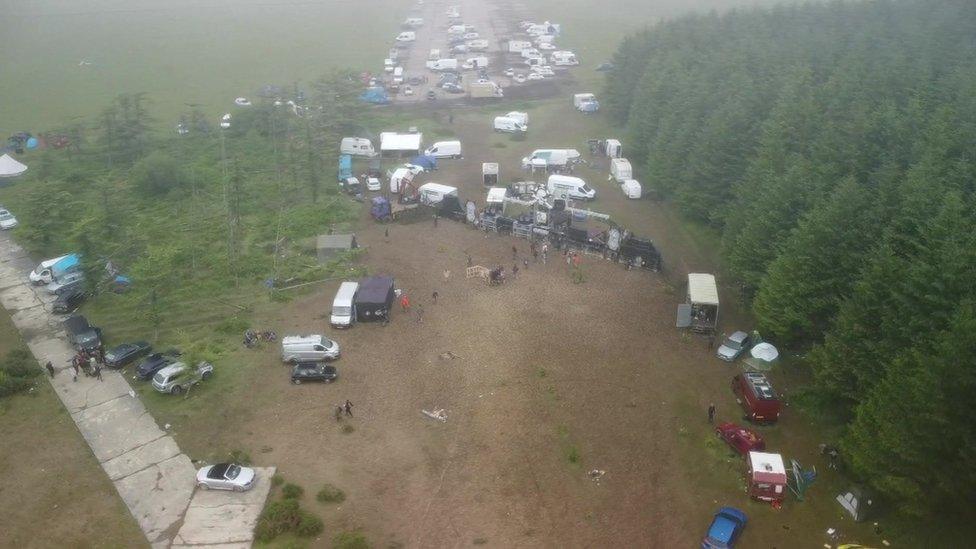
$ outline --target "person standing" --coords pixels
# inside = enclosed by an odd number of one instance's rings
[[[711,425],[714,421],[714,419],[716,408],[714,404],[715,403],[710,403],[708,407],[707,413],[708,417],[708,421]]]
[[[91,356],[89,360],[90,375],[94,376],[98,375],[97,369],[98,367],[98,363],[95,357]]]
[[[517,259],[517,255],[518,251],[516,246],[514,244],[512,247],[512,259],[515,260]]]
[[[519,268],[516,262],[515,264],[514,262],[512,272],[512,276],[513,280],[518,278]]]
[[[99,381],[103,381],[102,375],[101,372],[102,368],[101,365],[96,362],[96,363],[94,367],[94,375]]]
[[[353,404],[347,399],[345,403],[344,409],[347,416],[352,417],[353,415],[351,409],[352,411]]]
[[[438,215],[436,212],[433,216],[433,225],[435,229],[438,225]]]
[[[422,323],[423,321],[423,308],[422,304],[418,304],[418,306],[416,310],[418,323]]]
[[[73,360],[72,362],[73,374],[73,381],[76,382],[78,377],[79,371],[79,364],[76,356]]]
[[[405,312],[409,310],[410,306],[410,301],[407,295],[405,293],[401,296],[400,303],[403,312]]]
[[[341,421],[343,413],[343,407],[340,405],[336,405],[334,411],[334,416],[337,422]]]
[[[432,300],[435,305],[436,303],[439,295],[437,291],[435,289],[432,294]]]
[[[53,366],[51,362],[49,361],[48,361],[45,366],[46,369],[49,374],[50,378],[52,378],[53,379],[55,375],[55,371]]]
[[[543,243],[542,248],[542,260],[543,264],[546,264],[547,260],[548,248],[548,243]]]

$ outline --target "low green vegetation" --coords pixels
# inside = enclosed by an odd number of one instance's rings
[[[283,499],[295,499],[293,500],[301,499],[304,494],[304,490],[301,486],[291,483],[287,483],[282,486],[281,491]]]
[[[36,380],[43,372],[32,355],[24,349],[12,349],[0,361],[0,398],[23,392],[35,386]]]
[[[323,531],[324,526],[320,518],[302,509],[297,499],[282,499],[269,503],[262,512],[255,528],[255,540],[262,542],[268,542],[283,534],[292,533],[301,537],[315,537]]]
[[[340,503],[346,500],[346,495],[344,491],[337,487],[331,484],[327,484],[317,493],[316,498],[318,502],[325,503]]]
[[[353,531],[349,532],[342,532],[338,533],[332,538],[333,549],[369,549],[372,547],[365,535],[357,531]]]
[[[916,516],[941,516],[947,508],[966,509],[976,486],[976,428],[968,416],[976,395],[976,329],[976,193],[972,143],[976,142],[976,45],[971,38],[976,19],[971,2],[900,0],[888,2],[817,3],[689,17],[658,25],[622,41],[602,99],[610,117],[627,127],[628,156],[646,183],[675,202],[688,218],[721,231],[725,264],[751,302],[761,332],[778,344],[801,350],[815,375],[814,396],[803,401],[825,405],[845,424],[841,451],[854,476],[871,484],[902,512]]]

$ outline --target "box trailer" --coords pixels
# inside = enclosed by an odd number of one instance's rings
[[[719,299],[716,281],[714,275],[703,273],[688,273],[688,285],[685,303],[678,306],[676,326],[680,328],[691,328],[694,332],[705,333],[713,333],[717,326],[719,310]]]
[[[375,276],[362,279],[359,283],[359,287],[354,299],[354,304],[356,315],[356,320],[360,322],[382,320],[388,318],[395,298],[394,278],[386,276]]]
[[[492,186],[497,185],[499,173],[499,164],[494,162],[482,163],[483,184],[487,186]]]
[[[633,179],[633,171],[630,162],[624,158],[612,158],[610,164],[610,176],[619,183],[628,180]]]

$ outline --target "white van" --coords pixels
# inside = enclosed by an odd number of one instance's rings
[[[403,27],[412,28],[423,26],[425,20],[422,18],[411,17],[406,19],[402,25]]]
[[[458,60],[453,58],[445,58],[443,59],[439,59],[432,61],[428,61],[426,65],[428,69],[436,72],[455,71],[458,69]]]
[[[524,59],[535,57],[542,57],[541,53],[538,49],[532,48],[526,48],[521,51],[521,57]]]
[[[466,70],[487,68],[489,64],[489,59],[485,56],[478,56],[469,58],[462,64],[462,68],[466,69]]]
[[[521,40],[510,40],[508,43],[508,51],[512,53],[521,53],[525,49],[532,48],[532,43],[527,41]]]
[[[624,158],[612,158],[610,165],[610,174],[612,178],[618,182],[624,182],[622,181],[633,179],[633,171],[630,162]]]
[[[424,184],[419,187],[418,191],[421,203],[428,205],[434,205],[439,203],[449,196],[457,196],[458,192],[457,188],[437,183],[430,182]]]
[[[359,286],[358,282],[350,282],[348,281],[341,284],[334,298],[332,308],[330,319],[330,325],[335,328],[344,328],[351,327],[356,317],[355,308],[355,297]]]
[[[396,37],[396,41],[401,43],[410,42],[414,42],[416,39],[416,33],[412,31],[403,31]]]
[[[436,158],[453,158],[458,159],[462,158],[461,142],[456,140],[452,141],[443,141],[435,143],[425,150],[424,154],[427,156],[432,156]]]
[[[524,126],[527,126],[529,121],[529,117],[528,113],[524,112],[517,111],[513,111],[508,113],[504,116],[515,119]]]
[[[616,139],[607,139],[604,144],[604,151],[607,157],[614,158],[620,158],[622,155],[622,145],[620,141]]]
[[[339,358],[340,352],[338,343],[328,339],[321,335],[303,335],[299,336],[286,336],[282,338],[282,360],[286,362],[315,361],[333,360]]]
[[[629,179],[621,182],[621,189],[627,198],[634,199],[641,199],[642,188],[639,182],[633,179]]]
[[[46,284],[52,282],[54,277],[51,268],[57,263],[68,256],[66,255],[61,256],[45,260],[39,263],[31,273],[29,273],[29,279],[32,284],[37,285]]]
[[[577,177],[554,174],[549,177],[547,184],[547,191],[556,198],[584,200],[590,200],[596,198],[596,193],[595,189],[589,187],[583,179]]]
[[[563,166],[568,163],[578,161],[580,157],[580,153],[575,149],[537,149],[528,156],[522,159],[522,166],[526,169],[533,167],[559,166]],[[532,163],[535,160],[543,160],[542,165]]]
[[[403,68],[399,66],[396,66],[393,72],[393,84],[402,84],[404,79],[403,76]]]
[[[340,153],[348,155],[363,156],[371,157],[376,155],[373,145],[369,139],[357,137],[343,137],[340,143]]]
[[[596,101],[596,96],[592,93],[578,93],[573,95],[573,104],[576,109],[580,109],[583,104],[591,102]]]
[[[494,131],[498,132],[515,133],[523,133],[527,131],[527,126],[523,125],[520,121],[514,118],[506,116],[497,116],[494,120],[493,127]]]
[[[569,51],[554,51],[551,55],[552,60],[554,65],[559,66],[575,66],[580,64],[574,53]]]
[[[465,43],[470,51],[485,51],[489,48],[489,44],[488,40],[482,39],[471,40]]]

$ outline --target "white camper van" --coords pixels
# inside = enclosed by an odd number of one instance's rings
[[[556,198],[583,200],[590,200],[596,198],[596,192],[594,188],[589,187],[583,179],[576,177],[554,174],[549,177],[547,184],[547,191]]]
[[[622,181],[633,179],[633,171],[630,162],[624,158],[612,158],[610,165],[610,174],[612,178],[618,182],[624,182]]]
[[[520,121],[514,118],[506,116],[498,116],[494,118],[493,127],[494,131],[498,132],[513,133],[523,133],[527,131],[527,126],[523,125]]]
[[[52,268],[56,264],[69,256],[66,255],[61,256],[45,260],[39,263],[29,275],[30,282],[35,285],[47,284],[53,281],[55,277]]]
[[[391,193],[398,194],[402,192],[405,186],[410,185],[417,174],[424,170],[421,168],[408,165],[398,168],[391,173],[389,183],[389,189]]]
[[[356,316],[354,303],[356,294],[359,286],[358,282],[350,282],[348,281],[341,284],[334,298],[330,320],[331,326],[335,328],[344,328],[351,327]]]
[[[634,199],[641,199],[642,188],[639,182],[633,179],[629,179],[621,182],[621,189],[627,198]]]
[[[550,55],[554,66],[575,66],[580,64],[574,53],[569,51],[555,51]]]
[[[428,156],[432,156],[436,158],[451,158],[460,159],[462,156],[461,142],[456,140],[452,141],[443,141],[435,143],[425,150],[424,154]]]
[[[341,139],[340,148],[340,153],[342,154],[371,157],[376,155],[373,145],[369,139],[357,137],[346,137]]]
[[[604,144],[604,152],[608,158],[618,158],[622,157],[622,145],[620,141],[616,139],[607,139]]]
[[[503,115],[509,118],[512,118],[516,120],[524,126],[527,126],[529,122],[529,117],[528,113],[524,112],[517,111],[513,111]]]
[[[434,205],[439,203],[449,196],[457,196],[458,192],[457,188],[437,183],[430,182],[420,186],[418,190],[420,198],[420,202],[427,205]]]
[[[396,41],[402,43],[414,42],[416,39],[416,33],[412,31],[403,31],[396,37]]]

